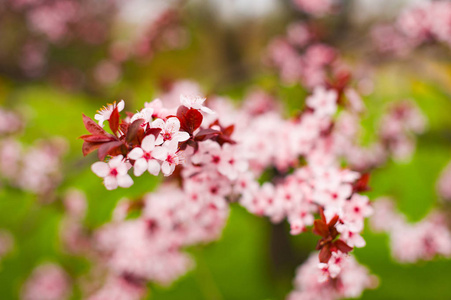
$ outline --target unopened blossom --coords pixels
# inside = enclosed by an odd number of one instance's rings
[[[180,130],[180,122],[178,118],[174,117],[170,117],[165,121],[161,119],[157,119],[152,122],[152,127],[162,129],[158,137],[155,142],[156,145],[160,145],[164,142],[171,141],[182,142],[188,140],[190,137],[189,133]]]
[[[94,163],[91,167],[92,171],[98,176],[104,179],[104,184],[107,189],[110,190],[116,189],[119,186],[124,188],[128,188],[133,184],[133,180],[127,173],[130,167],[127,163],[123,161],[123,155],[119,155],[112,158],[108,163],[102,162],[98,162]]]
[[[110,104],[105,107],[101,108],[98,112],[94,117],[98,122],[101,127],[105,126],[103,124],[104,122],[109,120],[112,113],[116,106],[119,112],[123,110],[125,106],[125,104],[124,100],[122,100],[118,103],[114,102],[113,104]]]
[[[160,171],[160,164],[159,160],[166,160],[168,151],[166,147],[162,146],[155,146],[155,138],[152,134],[147,136],[142,140],[141,147],[137,147],[132,150],[128,155],[129,159],[135,160],[134,167],[134,176],[140,176],[147,170],[151,174],[157,176]]]
[[[189,108],[197,109],[210,114],[214,113],[212,110],[202,104],[205,102],[206,98],[203,98],[199,96],[197,96],[182,94],[180,97],[180,103],[186,107]]]

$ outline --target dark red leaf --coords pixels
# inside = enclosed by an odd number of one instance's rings
[[[83,139],[85,142],[100,143],[109,142],[117,139],[113,136],[109,135],[110,136],[102,135],[84,135],[79,138]]]
[[[102,144],[103,143],[98,143],[86,142],[86,140],[83,144],[82,148],[82,152],[84,156],[85,156],[90,153],[98,149]]]
[[[321,248],[319,255],[319,261],[322,263],[327,263],[331,257],[332,255],[331,251],[330,250],[329,244],[326,244],[325,246]]]
[[[319,210],[321,221],[322,219],[325,224],[326,222],[326,218],[324,214],[324,211],[322,207],[320,207]]]
[[[325,222],[321,220],[317,219],[318,220],[314,220],[314,233],[323,237],[325,237],[329,236],[329,229]]]
[[[100,126],[94,121],[90,118],[86,116],[83,113],[83,121],[86,128],[91,134],[96,135],[107,135],[107,134],[104,129]]]
[[[109,121],[109,124],[110,128],[114,134],[116,134],[118,130],[120,121],[120,117],[117,105],[113,110],[108,121]]]
[[[209,128],[207,129],[201,129],[195,137],[196,142],[197,141],[202,141],[213,138],[214,137],[222,133],[220,131]]]
[[[102,144],[99,148],[98,152],[98,156],[99,160],[103,161],[106,156],[107,155],[113,150],[122,146],[123,145],[121,141],[113,141],[111,142]]]
[[[353,250],[353,248],[348,245],[343,241],[339,239],[333,243],[335,247],[339,250],[344,253],[347,253]]]
[[[148,128],[150,129],[146,130],[145,134],[146,136],[151,134],[154,135],[155,139],[157,139],[161,131],[161,129],[159,128]]]
[[[354,183],[353,190],[355,192],[364,192],[370,190],[369,185],[368,187],[370,177],[370,173],[365,173]]]
[[[126,141],[129,142],[133,141],[137,136],[139,131],[142,130],[143,130],[141,126],[144,122],[144,120],[142,119],[136,119],[128,128],[128,129],[126,137]]]
[[[199,128],[202,122],[203,118],[202,114],[197,110],[195,109],[189,109],[184,106],[180,106],[177,111],[177,116],[180,122],[181,126],[181,130],[189,133],[192,135],[195,130]]]

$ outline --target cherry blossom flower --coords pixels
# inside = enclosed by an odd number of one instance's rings
[[[104,121],[108,121],[114,109],[117,107],[117,108],[119,112],[123,110],[125,106],[125,104],[124,100],[122,100],[118,103],[114,102],[114,103],[100,109],[96,115],[94,116],[95,120],[97,120],[100,126],[103,127],[104,125],[103,126]]]
[[[323,87],[318,87],[314,89],[313,94],[306,99],[306,103],[310,108],[314,109],[314,113],[320,117],[331,116],[336,113],[337,107],[337,94],[335,90],[327,90]]]
[[[151,174],[157,176],[160,171],[160,164],[159,160],[166,160],[168,151],[167,151],[166,147],[155,147],[155,139],[154,135],[148,135],[142,140],[141,147],[137,147],[132,150],[128,155],[129,159],[135,160],[134,167],[134,176],[140,176],[147,170]]]
[[[199,96],[197,96],[182,94],[180,97],[180,103],[186,107],[189,108],[197,109],[209,114],[213,114],[214,112],[209,108],[203,105],[206,99]]]
[[[119,155],[112,158],[108,163],[102,162],[98,162],[94,163],[91,167],[92,171],[98,176],[104,179],[104,184],[107,189],[110,190],[116,189],[119,186],[125,188],[129,188],[133,183],[133,179],[126,173],[130,167],[127,163],[123,161],[123,155]]]
[[[164,176],[168,176],[172,174],[174,171],[176,166],[182,163],[182,159],[179,153],[178,152],[178,141],[176,140],[172,140],[164,143],[163,146],[167,150],[166,155],[166,157],[162,158],[163,164],[162,162],[161,168],[162,173],[163,171]],[[164,154],[164,152],[162,152],[158,154]]]
[[[182,142],[188,140],[190,137],[189,133],[183,131],[179,131],[180,129],[180,123],[179,119],[175,117],[171,117],[165,121],[161,119],[157,119],[152,122],[152,127],[162,129],[158,137],[155,142],[156,145],[160,145],[164,142],[171,141]]]

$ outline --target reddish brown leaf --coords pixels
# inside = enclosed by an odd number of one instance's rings
[[[214,137],[222,133],[220,131],[209,128],[208,129],[204,129],[199,131],[195,138],[196,141],[202,141],[213,138]]]
[[[319,261],[322,263],[327,263],[331,257],[332,255],[331,251],[330,250],[329,244],[327,244],[322,248],[321,249],[319,255]]]
[[[128,128],[128,129],[126,137],[126,141],[129,142],[133,141],[137,136],[139,131],[142,130],[143,130],[141,126],[144,122],[144,120],[142,119],[136,119]]]
[[[234,127],[234,125],[231,125],[227,127],[223,130],[223,134],[229,137],[233,134],[234,130],[235,125]]]
[[[325,222],[321,220],[317,219],[318,220],[314,220],[314,233],[323,237],[327,237],[329,234],[329,229]]]
[[[370,177],[370,173],[365,173],[354,183],[353,190],[355,192],[364,192],[370,190],[369,185],[368,187]]]
[[[115,135],[117,135],[116,134],[118,130],[120,121],[120,117],[117,105],[112,112],[108,121],[109,121],[109,124],[110,128]]]
[[[347,253],[353,250],[353,248],[348,245],[343,241],[339,239],[333,243],[335,247],[339,250],[344,253]]]
[[[98,149],[102,144],[103,143],[98,143],[86,142],[86,140],[83,144],[82,148],[82,152],[84,156],[85,156],[90,153]]]
[[[336,224],[339,219],[339,216],[337,215],[335,215],[330,221],[328,224],[328,227],[332,227]]]
[[[100,126],[94,121],[90,118],[86,116],[83,113],[83,121],[86,128],[91,134],[96,135],[107,135],[107,134],[104,129]]]
[[[116,140],[116,138],[110,135],[109,136],[103,135],[84,135],[79,138],[83,139],[85,142],[100,143],[109,142],[115,140]]]
[[[99,160],[103,161],[106,156],[107,155],[116,148],[118,148],[122,146],[122,142],[120,141],[113,141],[111,142],[102,144],[99,148],[98,152],[98,156]]]

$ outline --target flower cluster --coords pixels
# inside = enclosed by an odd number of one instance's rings
[[[305,23],[294,23],[289,26],[287,30],[286,36],[276,38],[269,44],[267,52],[267,62],[277,70],[282,81],[287,84],[302,83],[303,86],[311,89],[317,86],[333,85],[340,89],[344,87],[349,79],[349,75],[342,61],[339,59],[337,50],[330,46],[320,42],[317,35],[309,25]]]
[[[55,138],[47,140],[35,141],[33,145],[29,147],[25,147],[19,140],[19,135],[25,126],[25,124],[17,114],[10,111],[1,110],[0,117],[0,124],[4,124],[5,130],[1,133],[0,140],[0,177],[4,179],[10,185],[42,196],[47,195],[56,188],[61,180],[61,160],[67,148],[66,141],[61,138]],[[47,200],[51,200],[50,196]]]
[[[296,277],[294,282],[295,290],[291,292],[287,298],[289,300],[312,300],[319,299],[332,300],[346,298],[356,298],[360,297],[363,291],[368,288],[374,288],[378,285],[378,281],[376,277],[370,275],[367,269],[359,264],[352,256],[344,256],[339,252],[334,254],[328,264],[321,264],[319,268],[317,262],[315,252],[310,256],[304,264],[299,267],[296,273]]]
[[[375,214],[371,219],[371,223],[374,230],[387,232],[390,237],[390,243],[393,257],[397,260],[404,263],[414,263],[420,260],[430,260],[437,255],[451,257],[451,233],[446,222],[446,218],[442,213],[436,212],[432,212],[424,219],[414,224],[408,223],[403,215],[396,212],[392,201],[388,198],[376,199],[374,206]]]
[[[71,284],[67,274],[59,265],[52,263],[47,263],[36,267],[22,288],[21,299],[28,300],[62,300],[69,299],[71,292]]]
[[[436,42],[440,42],[451,46],[451,27],[449,24],[451,20],[451,4],[447,1],[427,1],[408,8],[403,11],[398,17],[394,24],[379,25],[373,29],[373,37],[377,47],[383,52],[392,53],[398,55],[405,55],[420,45]]]

